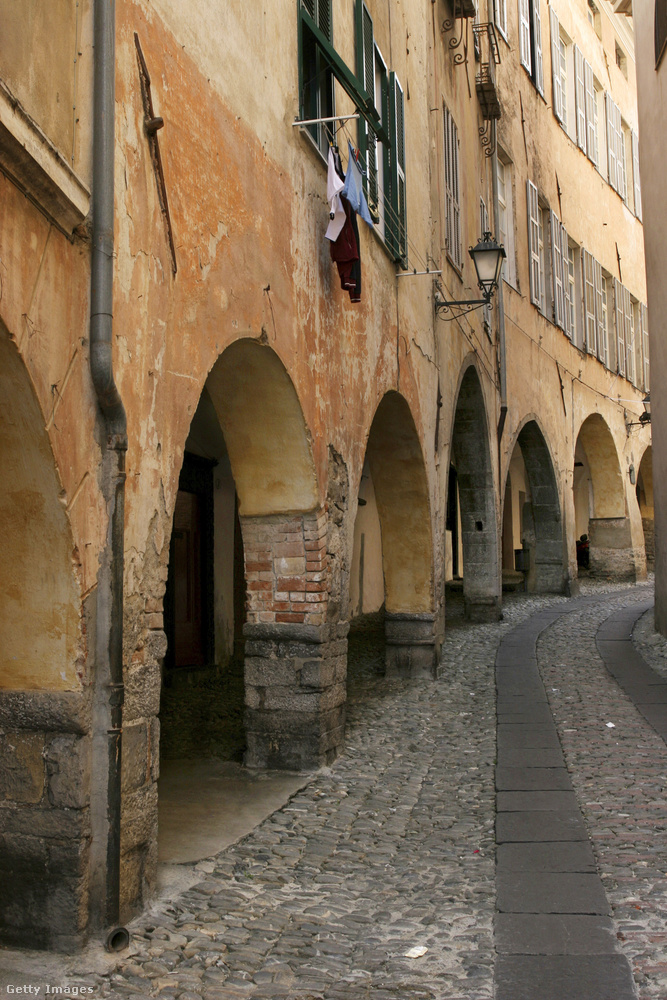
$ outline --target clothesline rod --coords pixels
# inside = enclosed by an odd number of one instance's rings
[[[333,122],[340,121],[344,122],[353,119],[360,119],[360,114],[358,113],[346,115],[326,117],[304,120],[296,120],[292,123],[293,127],[310,125]]]
[[[417,271],[413,270],[413,271],[398,272],[397,275],[398,277],[405,276],[428,275],[426,274],[435,275],[440,275],[443,273],[442,270],[429,270]]]

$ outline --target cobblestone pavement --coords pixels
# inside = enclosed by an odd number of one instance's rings
[[[616,923],[619,942],[631,963],[641,1000],[664,1000],[667,995],[667,933],[664,920],[667,909],[667,814],[665,808],[665,787],[667,783],[667,747],[606,670],[596,648],[595,634],[601,622],[616,610],[646,601],[647,589],[643,586],[630,595],[614,599],[612,595],[598,604],[569,615],[543,633],[538,645],[538,661],[570,774],[596,855],[597,865]],[[637,643],[643,656],[647,645],[658,654],[664,643],[649,633],[645,624]]]
[[[346,752],[248,837],[201,868],[210,868],[201,882],[174,901],[131,925],[136,953],[111,976],[97,978],[99,996],[204,998],[208,1000],[269,997],[394,1000],[491,1000],[493,993],[495,684],[493,661],[500,635],[544,604],[544,599],[524,599],[510,606],[501,625],[473,626],[455,620],[455,601],[451,601],[448,633],[438,682],[389,680],[376,675],[377,649],[371,640],[352,640],[349,719]],[[411,949],[427,949],[421,957],[406,957]]]
[[[388,680],[376,673],[379,651],[370,636],[351,641],[350,700],[346,752],[245,839],[197,867],[201,880],[173,901],[162,901],[131,924],[133,954],[120,956],[114,972],[90,974],[90,965],[73,966],[72,983],[95,986],[95,997],[232,1000],[288,997],[300,1000],[489,1000],[493,997],[494,833],[495,692],[494,663],[498,641],[519,622],[545,607],[567,602],[567,598],[509,596],[501,624],[471,626],[456,617],[456,601],[448,602],[448,632],[437,682]],[[667,749],[607,673],[594,645],[597,623],[622,605],[647,599],[646,587],[629,595],[600,594],[600,603],[561,619],[544,633],[538,645],[540,666],[575,788],[599,859],[600,872],[644,1000],[667,997],[667,938],[662,921],[667,908],[667,826],[663,790],[667,777]]]

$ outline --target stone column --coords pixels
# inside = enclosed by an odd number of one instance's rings
[[[331,762],[343,747],[345,718],[348,623],[327,622],[328,592],[327,518],[325,510],[304,515],[242,518],[247,588],[245,683],[247,755],[245,760],[248,767],[305,770]]]
[[[429,613],[387,612],[385,616],[386,660],[386,676],[427,677],[435,677],[437,665],[435,629],[435,614]]]
[[[636,580],[639,554],[632,545],[630,518],[590,518],[589,523],[589,564],[591,572],[598,577],[617,580]]]

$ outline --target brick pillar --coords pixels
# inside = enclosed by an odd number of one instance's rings
[[[437,665],[435,630],[435,615],[431,613],[391,613],[387,612],[385,616],[386,658],[386,676],[435,677]]]
[[[326,510],[304,515],[242,518],[247,594],[245,681],[247,755],[245,760],[248,767],[301,770],[310,769],[332,761],[343,746],[345,717],[348,623],[327,622],[328,590],[327,519]]]

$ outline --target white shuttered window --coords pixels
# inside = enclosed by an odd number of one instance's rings
[[[597,105],[592,66],[588,61],[584,60],[585,113],[586,119],[586,151],[589,158],[597,167],[598,164],[597,110]]]
[[[539,92],[544,96],[544,84],[541,15],[541,0],[518,0],[519,22],[520,60]]]
[[[541,304],[540,271],[540,232],[538,193],[536,186],[528,179],[527,184],[527,206],[529,249],[530,286],[530,299],[533,304],[540,308]]]
[[[444,150],[445,172],[445,197],[446,247],[449,258],[457,269],[461,270],[463,265],[461,229],[461,215],[459,195],[459,147],[458,130],[446,105],[444,109]]]
[[[530,5],[533,0],[519,0],[519,22],[520,44],[520,55],[521,63],[532,77],[532,62],[531,39],[530,14]]]
[[[633,172],[634,202],[634,211],[637,218],[641,221],[642,219],[641,188],[639,169],[639,162],[638,139],[637,133],[633,130],[631,133]]]
[[[649,337],[647,311],[647,307],[641,303],[640,308],[640,315],[642,346],[643,372],[643,389],[648,392],[650,388],[650,373],[649,350]]]
[[[554,321],[561,329],[565,329],[565,317],[564,286],[561,224],[553,211],[550,210],[550,224],[554,302]]]
[[[553,7],[550,6],[551,54],[553,99],[553,107],[554,115],[561,124],[565,124],[564,109],[564,97],[561,72],[560,28],[558,17]]]
[[[563,269],[564,331],[570,340],[574,340],[575,328],[575,275],[574,252],[569,245],[568,235],[565,227],[561,225],[561,245]]]
[[[586,111],[585,89],[584,60],[581,50],[575,45],[574,50],[575,84],[575,104],[576,126],[576,138],[577,144],[582,151],[586,152],[587,146]]]
[[[534,61],[534,82],[540,94],[544,96],[543,55],[542,45],[540,0],[532,0],[533,26],[533,35],[534,49],[533,53]]]
[[[597,330],[595,310],[595,286],[593,256],[583,248],[582,253],[582,283],[584,290],[585,343],[585,348],[588,353],[596,353],[597,343]]]
[[[593,258],[594,285],[595,289],[595,304],[597,339],[597,357],[605,366],[609,368],[609,352],[606,307],[606,283],[602,273],[601,264]]]
[[[634,317],[630,293],[627,288],[623,288],[623,304],[625,331],[626,355],[626,376],[629,381],[636,385],[635,344]]]
[[[616,348],[617,366],[619,374],[625,377],[626,371],[625,332],[625,325],[623,301],[623,287],[618,279],[614,279],[614,308],[616,339]]]

